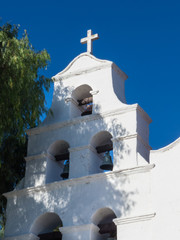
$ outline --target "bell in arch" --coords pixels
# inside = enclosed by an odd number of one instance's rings
[[[69,160],[66,160],[65,165],[64,163],[63,173],[62,171],[61,176],[63,179],[67,179],[69,176]]]
[[[113,168],[112,158],[111,157],[109,151],[105,153],[104,158],[101,165],[100,166],[101,169],[106,170],[112,170]]]

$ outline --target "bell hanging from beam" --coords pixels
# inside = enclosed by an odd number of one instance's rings
[[[63,179],[67,179],[69,176],[69,160],[66,160],[65,165],[64,163],[63,173],[62,171],[61,176]]]
[[[109,152],[110,151],[106,152],[102,163],[100,166],[101,169],[106,170],[112,170],[113,169],[113,165],[111,156],[110,156]]]

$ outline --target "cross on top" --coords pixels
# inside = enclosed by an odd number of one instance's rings
[[[92,42],[97,39],[99,39],[99,35],[97,34],[92,35],[92,30],[88,30],[87,33],[87,37],[81,39],[80,42],[83,44],[87,43],[87,52],[91,54],[92,54]]]

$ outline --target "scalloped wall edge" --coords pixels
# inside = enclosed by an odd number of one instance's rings
[[[111,61],[99,59],[94,56],[93,55],[86,52],[84,53],[83,53],[74,58],[67,66],[66,68],[58,73],[52,77],[53,81],[57,81],[62,80],[65,78],[66,73],[76,61],[80,58],[85,56],[89,57],[94,60],[103,64],[101,65],[105,67],[112,66],[112,68],[126,80],[128,77],[116,64]],[[70,74],[67,73],[68,77],[73,74],[73,73],[80,74],[84,72],[86,70],[87,73],[87,69],[82,69],[74,72]],[[96,70],[95,66],[88,69],[91,70]],[[62,75],[63,75],[63,78],[61,79],[58,78]]]
[[[156,150],[152,150],[151,149],[150,154],[161,153],[165,152],[173,148],[177,145],[180,144],[180,137],[178,138],[174,141],[166,146]]]

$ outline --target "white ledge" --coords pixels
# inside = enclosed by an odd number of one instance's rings
[[[131,111],[138,110],[142,115],[147,122],[150,123],[151,121],[150,117],[145,112],[138,104],[134,104],[132,105],[127,105],[124,107],[111,111],[106,112],[99,114],[93,114],[81,117],[77,117],[63,122],[59,122],[47,125],[40,127],[33,128],[28,130],[26,130],[26,132],[29,136],[32,135],[39,134],[43,132],[50,131],[67,126],[72,126],[70,125],[78,124],[82,122],[86,122],[91,121],[102,119],[106,117],[113,116],[115,116],[126,113]]]
[[[39,158],[40,159],[45,157],[48,155],[44,152],[37,154],[24,157],[25,160],[28,161],[34,160]]]
[[[142,215],[133,217],[123,218],[119,218],[113,219],[113,221],[117,226],[119,225],[133,223],[142,221],[146,221],[151,220],[154,216],[155,218],[156,213],[152,213],[150,214]]]
[[[31,194],[33,192],[48,191],[54,189],[60,188],[64,185],[70,186],[76,184],[80,184],[88,182],[93,182],[97,180],[99,178],[111,178],[115,176],[116,177],[121,177],[127,176],[133,174],[137,174],[147,172],[154,168],[155,166],[155,164],[147,164],[147,165],[131,168],[120,170],[113,171],[95,174],[90,175],[81,177],[79,178],[75,178],[64,180],[59,181],[50,183],[42,186],[33,187],[29,187],[24,189],[11,191],[11,192],[6,193],[2,194],[7,198],[18,196]]]
[[[110,139],[112,140],[112,142],[118,141],[122,141],[134,138],[138,138],[145,147],[149,150],[153,149],[144,141],[144,140],[140,135],[136,133],[136,134],[127,135],[114,138]],[[52,155],[48,153],[42,152],[37,154],[26,156],[25,159],[27,161],[29,161],[37,159],[41,159],[45,157],[47,157],[52,160],[55,160],[55,157]],[[97,150],[90,144],[89,145],[85,145],[71,148],[68,148],[69,152],[73,152],[80,151],[87,149],[88,149],[97,154]],[[98,155],[99,157],[101,156],[99,155]]]
[[[142,144],[149,150],[151,150],[152,149],[150,145],[147,143],[145,141],[138,133],[134,133],[136,134],[132,134],[118,137],[110,139],[113,141],[113,142],[126,140],[134,138],[138,138],[139,142],[140,140]]]

